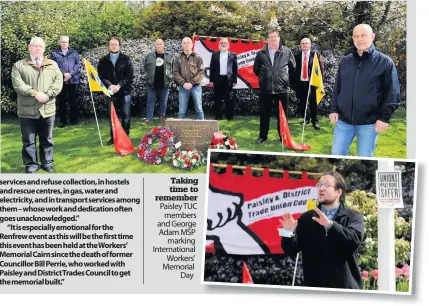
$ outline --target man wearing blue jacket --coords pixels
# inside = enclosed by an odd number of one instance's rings
[[[51,57],[58,65],[60,70],[63,74],[63,82],[64,80],[63,88],[58,97],[59,103],[60,127],[64,127],[67,123],[67,100],[68,100],[70,109],[69,116],[70,120],[70,124],[74,125],[77,124],[78,113],[77,102],[77,89],[79,82],[79,76],[81,65],[78,51],[69,47],[69,36],[60,36],[60,47],[51,52]]]
[[[393,114],[400,104],[400,91],[397,71],[392,59],[377,50],[373,44],[375,36],[370,26],[366,24],[360,24],[354,28],[352,37],[354,44],[353,52],[342,59],[339,65],[335,85],[332,96],[329,119],[335,124],[332,151],[332,155],[347,155],[351,144],[356,135],[358,156],[373,156],[378,134],[387,130],[389,121]]]

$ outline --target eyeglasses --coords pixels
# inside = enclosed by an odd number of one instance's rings
[[[354,35],[351,37],[355,40],[356,40],[360,39],[358,38],[365,39],[368,37],[368,34],[364,34],[360,35]]]
[[[322,183],[324,184],[320,183],[318,183],[317,182],[316,187],[322,189],[326,189],[330,187],[334,187],[336,186],[332,186],[328,184]]]

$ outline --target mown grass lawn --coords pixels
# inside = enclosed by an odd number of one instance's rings
[[[58,173],[183,173],[184,170],[176,169],[165,163],[158,165],[148,165],[138,160],[136,153],[123,157],[115,153],[113,145],[101,147],[95,119],[87,119],[74,126],[69,126],[62,128],[55,127],[54,132],[55,168]],[[282,152],[282,147],[277,134],[275,119],[271,120],[268,141],[260,145],[254,144],[258,137],[259,127],[259,116],[248,116],[244,117],[236,116],[233,121],[221,120],[219,124],[223,132],[234,137],[242,150]],[[21,156],[21,136],[18,119],[8,117],[2,118],[1,127],[1,173],[22,173],[24,169]],[[388,131],[379,135],[375,156],[380,157],[406,158],[406,114],[404,110],[398,110],[391,121]],[[312,149],[302,152],[298,152],[284,148],[284,152],[290,152],[316,154],[330,154],[333,130],[333,126],[327,118],[322,118],[319,123],[322,129],[316,132],[310,124],[306,128],[304,142],[311,145]],[[153,126],[163,125],[158,120],[148,125],[142,124],[143,118],[132,117],[130,137],[136,148],[139,144],[142,136]],[[301,142],[302,127],[300,118],[290,118],[289,125],[292,136],[297,143]],[[109,138],[109,124],[106,118],[99,121],[103,143],[105,144]],[[356,155],[356,140],[351,147],[350,155]],[[207,167],[200,167],[191,173],[204,173]],[[44,173],[40,169],[37,173]]]

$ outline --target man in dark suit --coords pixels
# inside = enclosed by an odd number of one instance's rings
[[[316,87],[312,86],[310,94],[308,95],[309,85],[314,57],[315,52],[311,51],[311,40],[308,38],[303,38],[300,44],[301,50],[302,51],[295,55],[296,67],[294,75],[294,87],[299,103],[298,111],[301,116],[304,116],[308,96],[308,98],[309,106],[307,110],[305,121],[303,123],[309,123],[311,117],[311,121],[315,130],[320,130],[320,126],[318,124],[317,110],[316,95]],[[322,75],[323,77],[324,69],[324,65],[323,58],[317,53],[319,59]]]
[[[227,38],[221,38],[219,42],[219,51],[212,54],[210,65],[210,82],[214,87],[214,104],[215,120],[221,120],[222,118],[221,107],[222,99],[224,99],[226,108],[226,115],[228,120],[233,120],[234,106],[231,96],[232,88],[237,84],[237,75],[238,71],[237,58],[236,54],[228,51],[229,49],[229,42]]]

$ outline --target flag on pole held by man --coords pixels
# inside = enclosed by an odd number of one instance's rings
[[[292,139],[288,125],[288,123],[281,101],[279,101],[279,117],[280,131],[282,142],[285,145],[290,149],[296,150],[303,151],[310,149],[311,149],[311,146],[307,144],[298,144]]]
[[[242,283],[249,284],[253,284],[253,281],[251,275],[245,262],[243,262],[242,275]]]
[[[318,57],[316,52],[314,55],[314,58],[313,65],[312,69],[310,85],[313,86],[317,87],[316,94],[316,103],[319,104],[322,99],[325,95],[325,93],[323,85],[323,81],[320,64]]]
[[[112,95],[110,95],[108,90],[100,79],[96,70],[85,58],[84,60],[85,66],[87,74],[89,86],[91,92],[102,92],[106,95],[110,97]]]
[[[113,103],[110,103],[111,107],[111,120],[113,136],[115,151],[121,155],[121,156],[125,156],[133,153],[134,151],[134,147],[130,139],[126,133],[125,132],[117,116]]]

